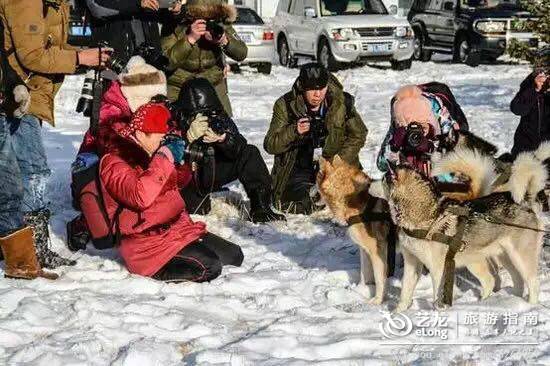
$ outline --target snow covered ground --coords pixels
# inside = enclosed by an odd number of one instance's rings
[[[77,267],[59,269],[62,278],[54,282],[40,279],[28,282],[0,279],[0,364],[73,365],[171,365],[175,364],[288,365],[385,365],[394,364],[517,365],[550,365],[550,269],[550,249],[545,248],[540,270],[541,287],[540,304],[535,307],[510,294],[509,279],[505,277],[505,287],[485,301],[478,302],[479,288],[476,280],[463,271],[459,273],[456,306],[444,313],[434,313],[431,307],[431,282],[426,275],[420,281],[412,308],[401,317],[388,318],[384,312],[395,308],[400,288],[400,274],[390,280],[389,297],[382,306],[367,305],[366,301],[373,289],[357,286],[360,255],[343,228],[333,223],[327,213],[321,213],[313,217],[291,216],[285,224],[255,225],[239,219],[239,211],[222,197],[215,198],[214,213],[197,219],[206,221],[211,231],[242,245],[246,260],[241,268],[225,268],[221,277],[209,284],[167,284],[128,274],[115,251],[100,252],[93,250],[72,254],[64,247],[65,223],[74,216],[70,203],[69,167],[88,122],[74,112],[83,78],[71,76],[64,85],[57,100],[57,128],[45,128],[45,140],[53,173],[49,193],[54,216],[52,226],[55,249],[78,260]],[[400,85],[435,80],[445,82],[451,86],[469,119],[473,131],[497,144],[503,151],[509,149],[518,119],[509,112],[509,104],[520,83],[529,71],[527,67],[505,64],[472,68],[443,61],[415,63],[410,71],[396,72],[383,67],[365,67],[341,71],[338,76],[348,90],[356,95],[358,108],[369,129],[367,144],[361,155],[362,163],[372,176],[377,176],[373,159],[388,124],[390,98]],[[298,71],[275,67],[271,77],[251,72],[230,76],[229,87],[238,125],[249,141],[261,148],[274,101],[291,87]],[[242,188],[234,184],[232,191],[242,195]],[[408,332],[408,318],[415,328]],[[270,167],[274,159],[264,155]]]

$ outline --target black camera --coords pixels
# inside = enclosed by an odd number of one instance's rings
[[[223,27],[218,21],[214,20],[207,20],[206,23],[206,29],[212,36],[215,41],[219,41],[223,36],[225,32],[225,31]]]
[[[313,116],[308,117],[310,125],[309,136],[313,142],[314,148],[319,148],[324,147],[325,142],[328,135],[328,131],[325,124],[323,117],[317,115]]]
[[[199,141],[198,141],[189,145],[185,150],[185,155],[184,157],[186,162],[191,163],[203,164],[207,160],[211,159],[215,154],[214,147],[210,146]]]
[[[406,137],[405,141],[408,148],[412,150],[416,150],[422,145],[424,138],[424,133],[423,129],[421,125],[417,123],[412,123],[407,126]]]

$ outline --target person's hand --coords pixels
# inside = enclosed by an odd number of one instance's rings
[[[223,71],[223,75],[226,80],[228,76],[230,71],[231,71],[231,68],[229,64],[226,64],[224,67]]]
[[[160,7],[158,0],[141,0],[141,8],[146,9],[152,10],[154,11],[158,11]]]
[[[194,44],[202,37],[207,33],[206,28],[206,21],[203,19],[198,19],[193,22],[190,27],[188,35],[187,35],[189,43]]]
[[[20,118],[24,116],[28,111],[31,101],[31,97],[28,89],[25,85],[21,84],[15,87],[13,91],[14,100],[18,106],[16,110],[13,113],[15,117]]]
[[[535,86],[535,90],[538,92],[541,92],[543,87],[547,80],[549,76],[544,73],[541,73],[536,76],[534,82]]]
[[[206,143],[220,143],[224,141],[225,141],[226,137],[226,133],[225,133],[221,135],[216,134],[211,128],[208,128],[204,136],[203,141]]]
[[[179,165],[183,162],[183,158],[185,154],[185,147],[186,145],[184,140],[179,136],[174,134],[170,134],[165,136],[161,145],[161,152],[163,148],[168,149],[171,153],[174,159],[175,164]]]
[[[111,48],[100,48],[102,49],[95,48],[87,49],[81,50],[77,52],[78,65],[86,66],[91,67],[105,66],[107,62],[111,58],[111,54],[114,50]]]
[[[226,33],[224,33],[222,37],[218,40],[218,44],[223,47],[225,47],[229,42],[229,40]]]
[[[189,143],[193,143],[196,140],[204,136],[209,128],[208,123],[208,117],[204,116],[199,113],[191,123],[188,130],[186,134]]]
[[[298,120],[297,127],[297,131],[299,135],[303,135],[309,132],[310,130],[310,123],[308,118],[300,118],[302,119]]]

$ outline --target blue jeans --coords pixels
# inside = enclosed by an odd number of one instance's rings
[[[0,236],[24,225],[23,215],[27,212],[43,209],[47,204],[45,198],[47,182],[51,172],[47,164],[46,154],[42,140],[42,133],[40,120],[32,115],[27,115],[20,119],[0,116]]]

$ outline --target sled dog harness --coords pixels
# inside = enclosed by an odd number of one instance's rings
[[[466,231],[466,226],[469,216],[476,216],[483,219],[487,222],[492,224],[513,227],[526,230],[545,233],[550,233],[550,231],[516,224],[504,221],[497,217],[491,215],[475,212],[471,212],[467,207],[453,206],[445,209],[444,213],[449,213],[456,216],[457,221],[456,228],[456,233],[452,236],[437,232],[431,234],[431,228],[427,230],[416,229],[410,230],[405,228],[401,228],[405,234],[416,239],[436,241],[445,244],[449,246],[445,259],[443,277],[443,292],[437,294],[437,301],[450,306],[452,305],[453,291],[454,287],[455,257],[458,252],[463,252],[467,244],[462,240]],[[433,226],[438,220],[431,225]]]
[[[365,223],[376,222],[387,221],[391,222],[391,216],[389,212],[373,212],[374,207],[378,199],[372,196],[369,196],[365,210],[361,214],[350,217],[346,222],[350,226],[360,223]]]

